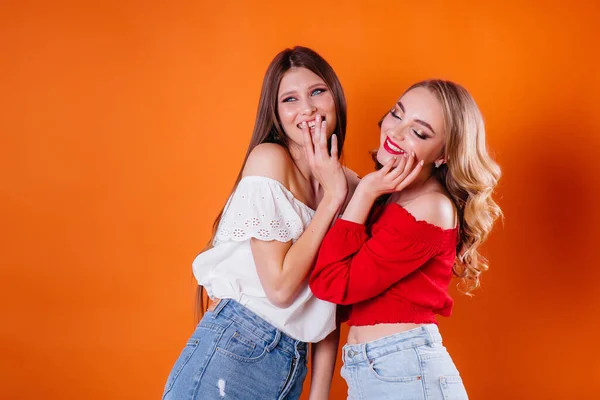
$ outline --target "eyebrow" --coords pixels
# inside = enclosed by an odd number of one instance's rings
[[[419,119],[416,119],[415,121],[420,124],[426,127],[431,130],[431,132],[435,135],[436,133],[429,123]],[[401,109],[403,113],[405,113],[405,109],[403,105],[399,100],[397,103],[397,104]]]
[[[281,94],[279,97],[280,99],[288,96],[297,92],[296,90],[292,90],[294,91],[289,91]],[[308,87],[308,89],[309,91],[319,86],[328,86],[324,83],[316,83]]]

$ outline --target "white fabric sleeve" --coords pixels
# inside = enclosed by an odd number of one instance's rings
[[[314,211],[304,204],[297,200],[287,188],[277,180],[259,176],[248,176],[241,180],[227,203],[214,240],[213,245],[228,241],[244,241],[254,238],[266,241],[276,240],[281,242],[296,241],[304,231],[304,227],[312,218]]]

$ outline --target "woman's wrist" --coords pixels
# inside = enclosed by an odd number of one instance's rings
[[[379,195],[375,191],[371,190],[368,186],[361,181],[358,185],[355,192],[353,197],[360,199],[363,204],[369,203],[372,205],[375,201]]]
[[[365,224],[376,197],[375,195],[364,188],[360,189],[358,187],[342,215],[342,219],[361,224]]]
[[[326,208],[331,209],[339,210],[343,205],[346,199],[347,193],[325,193],[320,205],[323,204]]]

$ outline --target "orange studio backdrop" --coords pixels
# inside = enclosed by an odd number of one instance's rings
[[[159,399],[169,370],[194,327],[191,261],[209,238],[212,221],[226,200],[252,132],[262,77],[270,60],[280,49],[298,44],[314,48],[332,64],[345,87],[349,117],[345,163],[363,175],[373,167],[366,152],[378,144],[377,120],[412,82],[434,76],[460,82],[474,95],[486,119],[489,145],[504,171],[496,196],[506,215],[504,225],[498,224],[484,248],[491,268],[483,277],[483,287],[472,299],[455,293],[456,304],[452,318],[440,320],[440,327],[472,399],[596,399],[600,390],[600,349],[597,345],[600,271],[597,253],[600,184],[597,152],[600,147],[600,123],[598,118],[600,13],[592,1],[520,1],[489,4],[479,1],[334,1],[330,2],[232,1],[57,1],[3,2],[0,13],[0,168],[1,179],[0,360],[0,399]],[[337,369],[331,399],[344,399],[346,387]]]

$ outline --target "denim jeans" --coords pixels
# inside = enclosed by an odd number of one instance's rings
[[[343,365],[341,373],[348,385],[348,400],[376,400],[461,400],[468,399],[467,394],[458,371],[444,346],[436,324],[429,324],[363,344],[353,345],[345,345],[343,349]]]
[[[217,399],[262,400],[299,399],[307,369],[306,364],[307,344],[289,337],[243,306],[231,299],[222,299],[214,310],[205,314],[174,365],[165,386],[163,400],[208,400]]]

